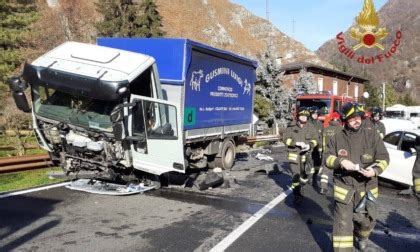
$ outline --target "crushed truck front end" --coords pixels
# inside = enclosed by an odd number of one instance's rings
[[[132,161],[129,154],[129,150],[120,139],[115,138],[115,125],[111,120],[111,115],[114,108],[121,104],[127,103],[129,99],[129,83],[153,64],[155,59],[147,56],[83,43],[67,42],[40,57],[30,64],[26,64],[23,71],[21,80],[16,80],[11,86],[17,104],[22,104],[25,86],[30,86],[32,105],[31,109],[22,105],[24,110],[32,112],[34,130],[41,147],[48,151],[54,163],[61,166],[66,174],[73,174],[85,173],[100,176],[115,177],[117,173],[122,176],[131,173]]]

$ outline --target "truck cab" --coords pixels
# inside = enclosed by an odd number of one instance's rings
[[[320,112],[318,119],[322,122],[324,127],[328,127],[333,112],[339,112],[343,104],[347,102],[352,102],[354,99],[348,96],[341,96],[326,94],[305,94],[297,96],[297,107],[303,106],[304,107],[311,107],[315,106],[319,108]]]
[[[74,42],[66,42],[35,60],[30,64],[25,64],[21,77],[10,79],[9,84],[18,108],[26,112],[32,112],[34,131],[41,147],[48,151],[54,164],[61,166],[66,174],[77,173],[82,171],[113,177],[117,176],[122,178],[133,173],[132,168],[144,172],[157,175],[170,171],[185,172],[182,130],[180,124],[181,120],[179,104],[163,100],[160,82],[154,58],[146,55],[94,45]],[[27,100],[24,91],[30,86],[31,106]]]

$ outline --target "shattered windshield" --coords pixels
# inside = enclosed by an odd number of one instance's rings
[[[34,85],[32,89],[33,93],[34,109],[36,114],[47,118],[87,128],[95,129],[108,132],[112,132],[112,124],[109,117],[111,110],[119,103],[115,101],[112,102],[99,100],[80,96],[73,95],[42,86],[36,86]]]
[[[320,115],[324,115],[329,114],[331,105],[331,100],[329,99],[300,99],[302,100],[298,100],[298,106],[301,107],[311,107],[315,106],[319,108],[320,112]]]

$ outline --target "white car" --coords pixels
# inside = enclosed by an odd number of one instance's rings
[[[379,176],[383,178],[403,184],[413,186],[412,170],[417,154],[414,148],[416,137],[420,135],[420,129],[415,129],[413,130],[400,130],[392,132],[386,135],[383,140],[388,151],[390,158],[390,162],[388,168]]]
[[[409,130],[416,129],[418,128],[415,122],[410,120],[394,118],[385,118],[380,121],[384,124],[385,128],[387,134],[388,133],[400,130],[406,131]]]

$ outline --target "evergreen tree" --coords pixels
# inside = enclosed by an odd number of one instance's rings
[[[35,0],[0,0],[0,80],[0,98],[3,102],[7,90],[6,81],[16,70],[22,62],[22,51],[21,49],[29,45],[30,33],[29,25],[33,23],[37,18],[36,5]]]
[[[133,0],[101,0],[96,3],[98,13],[103,14],[103,20],[97,23],[96,27],[98,31],[98,36],[113,37],[147,37],[162,36],[164,32],[160,30],[161,26],[161,19],[156,6],[152,0],[145,0],[138,4]]]
[[[318,91],[318,87],[317,83],[316,83],[312,73],[308,72],[303,67],[300,72],[297,80],[293,83],[294,95],[296,96],[300,94],[306,94],[317,93]]]
[[[162,19],[158,11],[157,12],[157,7],[153,0],[144,0],[140,5],[140,9],[142,14],[136,19],[136,23],[139,27],[139,33],[142,34],[138,36],[149,37],[160,37],[166,34],[161,30],[162,26]]]
[[[369,93],[369,98],[365,99],[364,102],[366,106],[366,107],[370,108],[375,107],[381,107],[382,101],[380,97],[381,91],[380,89],[370,84],[366,84],[365,87],[365,91]]]
[[[398,100],[398,98],[397,94],[395,90],[391,84],[386,84],[386,88],[385,93],[386,93],[385,98],[385,106],[388,107],[396,104]]]
[[[282,84],[284,74],[281,70],[275,59],[267,53],[260,60],[257,72],[256,92],[257,98],[254,110],[259,113],[264,112],[266,122],[271,125],[275,122],[279,123],[281,127],[286,127],[292,118],[290,110],[290,91]]]
[[[417,104],[415,100],[413,100],[409,93],[405,93],[405,94],[400,96],[398,99],[397,103],[400,104],[407,106],[416,106]]]

